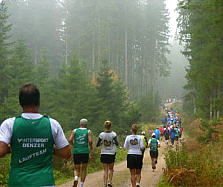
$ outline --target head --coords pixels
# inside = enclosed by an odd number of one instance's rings
[[[88,120],[83,118],[83,119],[80,120],[80,126],[83,127],[87,127]]]
[[[143,131],[142,130],[141,135],[145,135],[145,131]]]
[[[39,90],[36,85],[29,83],[27,84],[25,84],[20,88],[19,93],[19,102],[21,106],[23,109],[28,108],[36,108],[38,109],[40,105],[40,94]]]
[[[152,138],[155,138],[156,136],[156,134],[154,133],[152,133]]]
[[[111,128],[111,123],[112,125],[111,121],[108,120],[104,122],[104,126],[106,130],[110,130]]]
[[[137,134],[138,128],[139,127],[135,124],[133,124],[131,128],[131,130],[133,134]]]

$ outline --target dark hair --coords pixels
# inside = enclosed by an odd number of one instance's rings
[[[20,88],[19,93],[19,102],[22,107],[29,106],[38,106],[40,101],[40,94],[39,90],[36,85],[35,85],[31,83],[27,83],[29,84],[25,84]]]

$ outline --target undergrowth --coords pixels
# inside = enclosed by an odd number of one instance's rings
[[[198,133],[196,137],[190,136],[186,142],[181,148],[169,150],[165,156],[166,162],[165,178],[163,180],[168,184],[176,186],[223,186],[223,161],[222,157],[223,141],[221,137],[223,136],[223,127],[220,122],[215,120],[216,121],[202,121],[196,124],[191,123],[194,128],[187,128]]]

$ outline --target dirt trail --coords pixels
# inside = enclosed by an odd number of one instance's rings
[[[163,142],[162,141],[161,146],[161,147],[159,151],[159,157],[158,161],[157,168],[154,173],[151,168],[151,166],[150,157],[148,149],[145,153],[144,159],[144,163],[142,171],[141,187],[155,187],[160,179],[163,173],[163,168],[165,168],[165,163],[164,156],[163,154],[165,150],[165,146]],[[129,170],[126,167],[126,161],[124,161],[114,165],[116,166],[114,167],[113,186],[116,187],[131,187],[130,176]],[[84,187],[104,187],[103,182],[103,171],[99,171],[88,175],[87,176]],[[73,181],[71,181],[59,186],[60,187],[70,187],[73,185]]]

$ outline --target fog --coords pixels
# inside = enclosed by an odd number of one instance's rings
[[[103,61],[107,61],[110,67],[125,84],[129,90],[131,98],[139,98],[150,93],[158,92],[163,89],[162,94],[170,96],[175,95],[180,96],[182,92],[182,87],[184,83],[184,70],[179,52],[179,47],[175,42],[171,48],[168,43],[170,35],[168,22],[169,18],[168,11],[165,6],[165,1],[161,0],[146,0],[142,1],[138,0],[115,0],[107,2],[98,0],[84,0],[86,1],[74,0],[55,1],[49,0],[9,0],[7,3],[10,15],[9,19],[13,26],[11,32],[13,40],[23,39],[28,47],[35,64],[39,63],[42,53],[47,53],[51,66],[51,74],[55,76],[63,63],[69,65],[69,58],[73,52],[83,63],[87,72],[89,77],[93,76],[95,72],[99,71]],[[166,90],[163,85],[168,85]],[[179,80],[175,84],[173,80]],[[171,55],[167,54],[170,49]],[[169,76],[171,78],[161,78]]]

